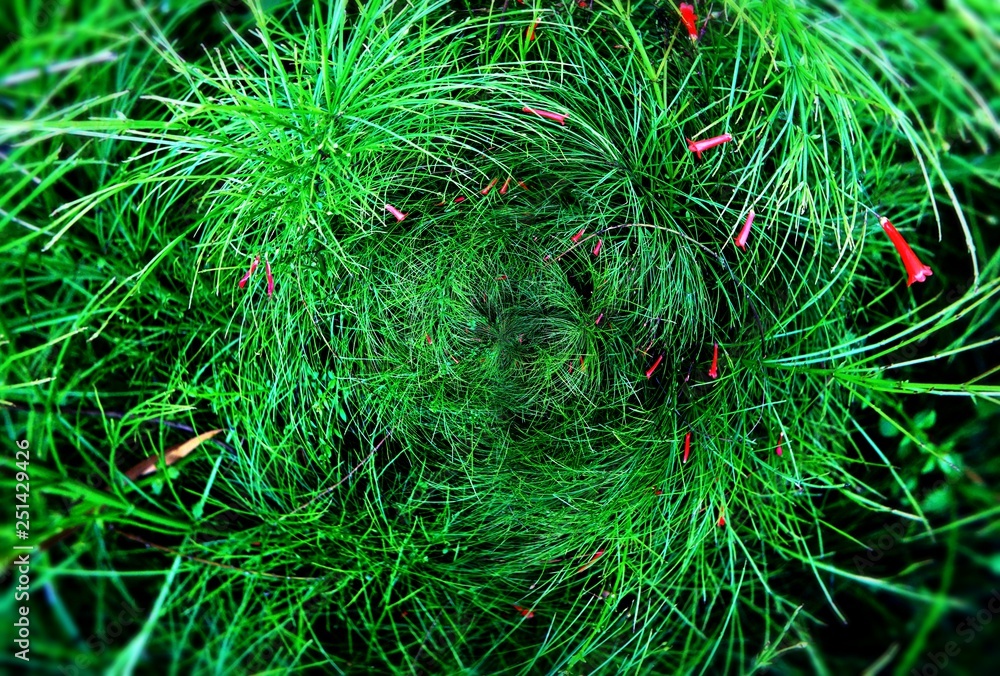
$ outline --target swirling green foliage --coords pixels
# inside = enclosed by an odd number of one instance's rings
[[[138,421],[198,406],[231,432],[226,444],[161,480],[138,516],[113,503],[107,519],[173,538],[174,565],[157,603],[161,626],[145,634],[146,649],[170,652],[185,671],[365,667],[429,673],[668,673],[747,670],[769,663],[784,633],[802,634],[797,577],[828,595],[829,574],[851,575],[825,562],[823,505],[837,499],[879,508],[878,498],[857,497],[856,409],[905,390],[873,366],[885,349],[947,327],[964,307],[986,326],[997,287],[996,260],[983,261],[959,204],[942,235],[965,248],[982,283],[952,306],[906,314],[914,305],[894,249],[877,227],[877,210],[889,214],[940,279],[931,250],[939,201],[956,197],[941,157],[941,140],[963,135],[982,141],[998,132],[994,111],[973,86],[902,27],[891,47],[878,36],[874,10],[821,8],[787,0],[721,3],[696,42],[689,39],[671,6],[612,2],[591,7],[505,4],[451,10],[446,2],[251,5],[216,48],[183,54],[155,15],[138,16],[157,66],[98,102],[117,113],[88,120],[86,106],[2,126],[37,160],[54,139],[96,136],[103,146],[82,145],[72,159],[105,162],[91,189],[59,203],[50,222],[17,244],[67,257],[85,224],[96,228],[116,273],[58,332],[150,350],[150,357],[104,377],[143,395],[120,400]],[[38,402],[97,406],[116,395],[78,374],[79,392],[36,390]],[[137,305],[161,308],[131,319],[171,337],[122,337]],[[733,139],[696,157],[686,142],[726,133]],[[897,69],[904,62],[928,79],[913,94]],[[751,211],[756,214],[745,250],[733,241]],[[962,391],[995,403],[996,387]],[[143,645],[132,644],[118,661],[138,661]],[[567,115],[563,122],[526,112],[525,107]],[[262,262],[243,287],[236,284],[256,257]],[[39,211],[32,195],[13,211]],[[136,431],[113,422],[115,440]],[[69,160],[50,159],[46,171],[59,171]],[[108,458],[88,442],[87,456]]]

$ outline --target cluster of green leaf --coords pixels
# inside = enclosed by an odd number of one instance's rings
[[[620,673],[744,672],[785,663],[792,648],[803,649],[815,670],[836,659],[811,637],[815,619],[845,618],[836,598],[843,588],[873,590],[945,611],[948,592],[857,569],[865,518],[904,513],[917,538],[975,523],[995,513],[979,493],[948,502],[918,489],[919,474],[942,473],[956,488],[974,470],[961,456],[962,438],[932,443],[933,416],[902,405],[902,395],[958,397],[995,411],[1000,388],[988,363],[950,379],[943,362],[976,360],[996,337],[1000,264],[986,194],[1000,182],[998,157],[983,153],[998,139],[997,24],[987,1],[964,2],[940,30],[932,9],[772,0],[699,6],[701,38],[690,40],[673,5],[598,0],[591,5],[349,2],[125,7],[102,1],[88,13],[22,0],[12,14],[19,40],[0,57],[1,251],[16,265],[0,283],[3,304],[0,414],[9,434],[32,444],[33,539],[74,533],[42,554],[48,634],[36,648],[52,664],[126,671],[167,658],[173,672],[396,669],[403,672]],[[139,460],[213,427],[227,431],[178,464],[141,479],[122,473]],[[877,226],[882,212],[894,220],[935,274],[909,290],[895,250]],[[143,609],[143,619],[118,639],[107,628],[121,606]],[[733,139],[696,158],[685,142],[725,133]],[[751,209],[757,215],[745,251],[732,241]],[[925,623],[901,663],[912,665],[931,625]],[[568,115],[563,125],[524,108]],[[708,374],[717,345],[719,377]]]

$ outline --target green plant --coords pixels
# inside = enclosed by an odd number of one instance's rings
[[[993,35],[984,4],[963,4],[963,20],[979,32],[973,42],[951,29],[933,39],[962,46],[952,62],[924,34],[927,13],[783,0],[723,3],[695,43],[675,21],[672,6],[597,1],[592,8],[379,3],[247,4],[204,51],[173,42],[198,5],[163,15],[146,8],[102,39],[120,51],[117,61],[72,71],[50,95],[90,85],[88,100],[71,91],[39,108],[30,92],[0,129],[5,145],[2,252],[20,262],[2,294],[24,312],[4,320],[3,398],[18,407],[5,423],[38,447],[38,493],[79,505],[41,513],[46,535],[85,525],[80,540],[50,551],[52,570],[83,583],[99,612],[125,601],[152,609],[135,636],[94,663],[122,671],[164,654],[176,672],[370,668],[454,673],[754,671],[803,648],[822,669],[808,626],[820,611],[799,599],[824,597],[835,614],[834,587],[848,582],[922,602],[945,603],[941,594],[831,563],[831,545],[859,546],[848,522],[830,523],[827,511],[879,512],[906,508],[927,531],[937,508],[915,497],[913,479],[875,440],[861,411],[875,413],[937,472],[958,466],[949,446],[932,444],[897,401],[903,395],[960,395],[992,408],[1000,396],[994,370],[945,383],[920,376],[939,359],[976,353],[994,340],[1000,259],[983,237],[982,215],[958,198],[1000,179],[995,157],[976,154],[997,136]],[[228,429],[225,440],[149,479],[128,480],[116,469],[214,426]],[[888,214],[935,271],[929,281],[908,290],[894,248],[876,224]],[[686,141],[725,133],[733,139],[695,158]],[[935,225],[958,263],[943,267],[931,251]],[[53,581],[63,632],[74,635],[72,612]],[[963,265],[973,281],[953,298],[941,298]],[[751,209],[756,214],[745,251],[732,243]],[[53,639],[53,660],[69,661],[73,650]],[[525,107],[567,114],[565,123],[525,111]],[[707,374],[717,344],[719,377]]]

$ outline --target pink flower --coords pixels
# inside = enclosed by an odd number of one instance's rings
[[[273,295],[274,287],[274,278],[273,278],[269,261],[265,260],[265,273],[267,281],[267,296],[270,297]]]
[[[736,245],[745,251],[747,241],[755,216],[755,212],[751,209],[741,230],[737,238],[734,240]]]
[[[922,263],[903,237],[886,217],[880,217],[879,222],[894,245],[904,264],[908,276],[907,285],[911,286],[914,282],[924,282],[928,276],[933,274],[929,266]]]
[[[585,228],[581,228],[581,229],[578,233],[571,237],[571,242],[575,243],[579,242],[583,235],[585,231]]]
[[[385,204],[385,210],[389,212],[396,218],[397,222],[401,222],[405,219],[406,215],[399,210],[393,206],[389,204]]]
[[[535,114],[547,119],[559,122],[561,125],[565,125],[565,121],[569,114],[559,114],[539,109],[535,109],[528,107],[523,107],[523,112],[531,114]]]
[[[698,159],[701,159],[702,153],[704,151],[732,140],[732,136],[728,133],[700,141],[693,141],[687,138],[688,148],[689,150],[696,153]]]
[[[599,239],[592,252],[595,257],[599,255],[600,252],[602,247],[603,241],[602,239]]]
[[[499,194],[504,195],[507,193],[508,187],[510,181],[510,177],[508,177],[505,181],[500,190],[499,189]]]
[[[708,376],[713,379],[718,378],[718,344],[715,342],[712,365],[708,372]]]
[[[777,446],[776,453],[778,456],[782,456],[783,452],[781,443],[781,439],[783,439],[783,431],[779,436],[779,441]]]
[[[259,263],[259,254],[251,264],[249,269],[245,275],[239,280],[238,285],[240,289],[244,288],[246,284],[256,269]]]
[[[480,191],[483,196],[488,195],[489,193],[498,181],[497,177],[490,182],[488,186]]]
[[[604,312],[600,313],[595,322],[595,325],[598,325],[603,317],[603,313]]]
[[[454,202],[456,203],[460,203],[465,201],[466,199],[467,198],[463,196],[459,196],[455,198]]]

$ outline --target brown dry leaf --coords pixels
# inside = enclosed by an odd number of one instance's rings
[[[222,429],[216,429],[200,435],[167,450],[164,454],[166,466],[169,466],[189,454],[202,443],[218,434]],[[140,462],[124,473],[132,480],[154,472],[157,468],[158,455],[153,455]],[[57,543],[79,532],[80,526],[75,526],[56,534],[41,543],[39,547],[41,551],[46,551]],[[2,573],[9,570],[10,562],[0,565],[0,578]],[[97,507],[88,513],[100,512],[101,507]]]
[[[170,466],[190,453],[201,444],[219,433],[222,429],[216,429],[202,434],[167,450],[164,454],[164,461],[166,466]],[[157,468],[158,455],[151,455],[125,472],[126,476],[133,480],[137,478],[154,472]]]

